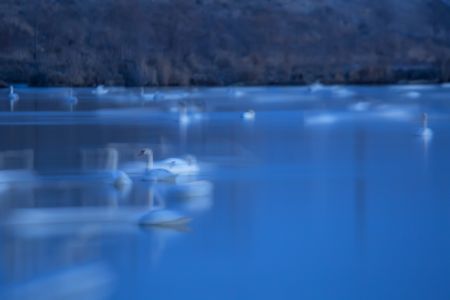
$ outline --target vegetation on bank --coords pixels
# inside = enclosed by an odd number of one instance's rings
[[[76,86],[104,84],[135,86],[262,84],[303,84],[319,80],[326,83],[389,83],[401,81],[418,81],[437,82],[450,81],[450,8],[442,0],[378,0],[346,0],[142,0],[3,0],[0,4],[0,86],[8,82],[22,82],[34,85],[72,85]]]

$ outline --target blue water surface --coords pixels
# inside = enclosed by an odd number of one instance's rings
[[[0,215],[0,299],[371,299],[450,299],[450,87],[444,86],[329,87],[316,85],[312,87],[197,88],[152,90],[109,88],[108,93],[96,95],[89,89],[74,89],[78,103],[67,103],[68,88],[40,89],[17,86],[19,101],[9,104],[6,90],[0,94]],[[141,148],[152,148],[156,160],[193,154],[200,168],[198,174],[173,183],[142,181],[144,162],[137,154]],[[169,209],[192,219],[189,224],[181,226],[139,226],[131,211],[153,207]],[[117,169],[130,170],[131,186],[120,190],[110,183],[111,171],[105,149],[116,149],[118,156]],[[417,134],[423,113],[428,115],[433,137],[427,140]],[[254,118],[244,115],[254,110]]]

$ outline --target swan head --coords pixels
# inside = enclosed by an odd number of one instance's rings
[[[153,151],[149,148],[144,148],[140,150],[138,154],[138,156],[145,156],[150,157],[148,156],[153,156]]]
[[[10,86],[10,93],[11,95],[14,94],[14,87],[12,86]]]

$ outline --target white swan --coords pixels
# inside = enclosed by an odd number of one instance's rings
[[[8,98],[10,102],[15,102],[19,100],[19,98],[18,94],[14,92],[14,87],[12,86],[10,86],[10,91],[8,97]]]
[[[10,110],[11,112],[14,111],[14,107],[16,103],[19,99],[19,98],[18,94],[14,92],[14,87],[12,86],[10,86],[10,91],[8,97],[10,106]]]
[[[325,90],[326,88],[327,87],[323,85],[323,84],[319,82],[316,82],[314,83],[309,86],[308,85],[308,90],[310,93],[314,93]]]
[[[107,168],[111,174],[112,178],[112,182],[114,187],[120,190],[124,189],[132,184],[132,181],[128,175],[124,172],[120,170],[118,170],[118,165],[119,155],[117,150],[113,148],[107,148]]]
[[[417,99],[421,97],[421,93],[420,93],[416,91],[410,91],[406,93],[405,92],[405,97],[409,98],[410,99]]]
[[[427,113],[423,113],[422,118],[422,128],[419,129],[417,133],[417,135],[418,135],[425,140],[430,140],[433,136],[433,132],[428,126],[428,115]]]
[[[73,89],[71,88],[68,95],[65,99],[65,102],[69,105],[70,109],[70,111],[72,111],[74,106],[77,105],[78,101],[78,99],[74,94]]]
[[[168,181],[172,182],[175,181],[176,174],[172,173],[169,169],[165,168],[159,168],[154,166],[153,155],[153,151],[148,148],[144,148],[146,149],[143,149],[139,152],[139,156],[145,157],[147,159],[143,177],[142,176],[142,180],[147,181]]]
[[[242,119],[249,121],[251,121],[255,119],[256,115],[255,111],[253,110],[249,110],[245,112],[242,115]]]
[[[169,171],[174,174],[179,175],[196,175],[199,171],[199,167],[195,157],[191,155],[187,155],[183,158],[168,158],[158,162],[154,162],[154,167],[160,169],[164,169]]]
[[[35,208],[17,209],[5,220],[4,224],[16,226],[29,226],[59,224],[102,224],[113,223],[136,224],[142,226],[154,226],[175,227],[184,225],[190,221],[191,219],[175,211],[163,209],[141,208],[129,208],[123,207],[119,209],[112,210],[108,210],[103,207],[70,207],[62,208]]]
[[[102,85],[100,85],[96,87],[92,92],[94,94],[98,96],[104,95],[108,93],[109,93],[109,89],[107,89]]]

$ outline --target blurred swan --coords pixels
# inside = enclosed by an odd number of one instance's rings
[[[196,175],[199,171],[199,167],[197,161],[195,157],[191,155],[188,155],[183,158],[168,158],[164,160],[154,163],[154,168],[165,169],[176,175]]]
[[[113,148],[108,148],[107,151],[107,168],[111,173],[113,185],[116,188],[120,190],[125,188],[132,184],[132,181],[126,173],[120,170],[118,170],[118,165],[119,155],[117,150]]]
[[[94,94],[98,96],[104,95],[108,93],[109,93],[109,89],[107,89],[102,85],[100,85],[96,87],[92,92]]]
[[[14,92],[14,87],[12,86],[10,86],[10,91],[8,96],[10,107],[10,111],[14,111],[14,108],[15,104],[19,99],[19,98],[18,94]]]
[[[70,111],[72,111],[74,106],[76,106],[78,102],[78,99],[74,94],[73,88],[70,88],[68,96],[64,99],[67,104],[70,108]]]
[[[255,119],[256,115],[255,111],[253,110],[249,110],[245,112],[242,115],[242,119],[249,121],[251,121]]]
[[[410,91],[406,93],[405,96],[406,97],[410,99],[416,99],[421,97],[421,93],[420,93],[416,91]]]
[[[433,136],[433,132],[428,126],[428,115],[427,113],[423,113],[422,118],[422,128],[419,129],[417,133],[417,135],[418,135],[425,140],[430,140]]]
[[[316,82],[314,83],[309,86],[308,87],[308,91],[311,93],[313,93],[321,91],[326,89],[326,87],[322,84],[320,82]]]
[[[9,101],[14,102],[18,101],[19,99],[19,98],[18,94],[14,92],[14,87],[12,86],[10,86],[10,91],[8,97]]]
[[[370,107],[370,103],[368,102],[358,102],[351,104],[349,107],[349,109],[356,112],[360,112],[367,111]]]
[[[242,90],[235,88],[230,88],[228,91],[229,96],[233,97],[234,98],[240,98],[244,96],[245,96],[245,92]]]
[[[153,152],[152,150],[148,148],[144,148],[139,152],[139,156],[145,157],[146,159],[146,164],[143,177],[142,176],[142,180],[147,181],[175,181],[175,179],[176,175],[169,170],[165,168],[158,168],[154,166],[153,156]]]
[[[142,208],[123,207],[119,209],[109,210],[104,207],[66,207],[62,208],[38,208],[16,209],[9,217],[4,220],[6,225],[17,226],[32,226],[48,224],[80,224],[84,225],[89,224],[101,224],[110,223],[115,224],[120,223],[144,226],[157,226],[174,227],[181,226],[188,223],[191,219],[178,212],[164,209]]]

